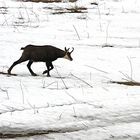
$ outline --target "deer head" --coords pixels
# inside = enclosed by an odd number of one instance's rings
[[[69,52],[70,48],[67,49],[65,46],[65,54],[64,58],[69,60],[72,61],[73,60],[71,56],[71,54],[74,50],[74,48],[72,48],[71,52],[70,50]]]

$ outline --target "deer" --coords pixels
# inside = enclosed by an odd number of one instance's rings
[[[33,62],[45,62],[47,69],[48,70],[43,71],[43,74],[46,74],[47,72],[47,77],[50,77],[50,72],[54,67],[52,63],[54,61],[59,58],[64,58],[71,61],[74,59],[71,56],[71,55],[74,50],[74,48],[72,48],[71,52],[70,50],[69,52],[70,48],[67,49],[66,47],[62,50],[54,46],[50,45],[40,45],[42,46],[34,45],[28,45],[20,49],[23,50],[21,57],[11,65],[11,67],[7,70],[9,71],[7,71],[9,75],[10,75],[13,68],[14,67],[18,64],[19,64],[28,60],[29,61],[27,65],[27,67],[32,76],[37,76],[37,74],[33,72],[32,68],[31,70],[31,64],[32,66]]]

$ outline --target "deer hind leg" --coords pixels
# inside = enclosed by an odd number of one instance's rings
[[[21,56],[21,58],[13,63],[9,69],[8,70],[8,74],[11,74],[11,70],[12,70],[15,65],[16,67],[16,65],[28,60],[28,59],[25,58]]]
[[[37,74],[33,72],[33,69],[32,71],[31,66],[33,62],[34,61],[30,60],[29,61],[27,65],[28,68],[32,76],[37,76]]]
[[[50,70],[51,70],[55,67],[53,66],[52,62],[48,62],[50,63],[46,62],[47,71],[46,69],[43,73],[44,74],[48,73],[47,74],[47,76],[50,77],[50,72],[49,74]]]

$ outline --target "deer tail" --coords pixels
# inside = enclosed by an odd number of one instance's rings
[[[26,47],[22,47],[21,50],[24,50],[25,48]]]

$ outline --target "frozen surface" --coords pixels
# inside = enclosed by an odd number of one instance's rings
[[[39,76],[35,77],[31,76],[26,66],[27,62],[18,65],[11,71],[19,76],[8,76],[0,74],[0,138],[6,137],[12,140],[19,140],[23,139],[30,140],[50,140],[54,139],[59,140],[140,140],[140,86],[131,86],[112,84],[109,81],[128,81],[133,80],[139,82],[140,80],[140,0],[97,0],[98,6],[93,4],[96,1],[90,0],[80,0],[76,3],[56,3],[46,4],[44,3],[18,2],[10,0],[0,0],[0,72],[6,72],[13,62],[20,58],[22,51],[19,49],[29,44],[40,44],[38,45],[50,44],[63,49],[65,47],[75,48],[72,56],[74,60],[72,62],[62,59],[58,59],[53,63],[55,68],[51,72],[51,77],[49,78],[41,74],[46,68],[44,63],[33,63],[32,68]],[[86,13],[73,13],[57,14],[55,13],[71,7],[87,7]],[[110,45],[114,47],[102,47],[106,45]]]

